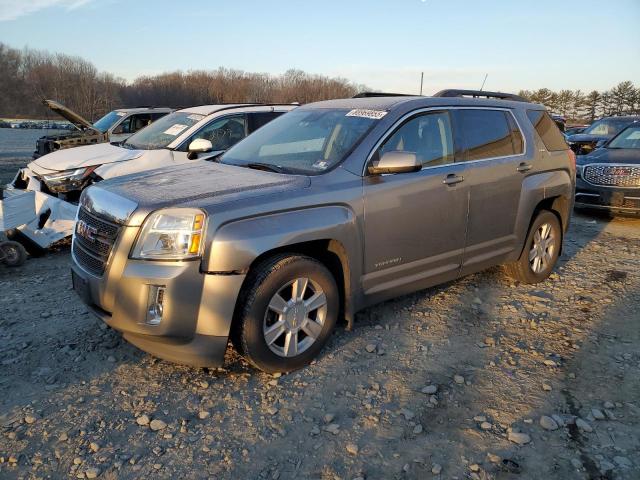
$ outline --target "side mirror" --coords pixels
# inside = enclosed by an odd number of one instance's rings
[[[605,146],[607,144],[608,140],[600,140],[596,142],[595,148],[601,148]]]
[[[187,157],[190,159],[195,159],[199,153],[209,152],[213,150],[212,142],[206,139],[200,138],[191,142],[188,147],[188,153]]]
[[[415,153],[400,151],[389,151],[384,154],[377,162],[373,162],[368,168],[368,172],[373,175],[415,172],[421,170],[422,164],[419,162]]]

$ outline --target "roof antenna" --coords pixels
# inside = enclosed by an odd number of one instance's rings
[[[423,86],[424,72],[421,72],[420,89],[420,96],[422,96],[423,92]]]
[[[482,91],[484,87],[486,80],[488,76],[488,72],[486,75],[485,73],[485,76],[481,86],[480,91]]]

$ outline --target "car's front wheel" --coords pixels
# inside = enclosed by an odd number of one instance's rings
[[[334,277],[323,264],[312,258],[300,255],[277,255],[256,266],[250,274],[240,299],[232,333],[232,340],[237,350],[251,363],[258,368],[269,373],[293,371],[306,365],[317,356],[328,339],[336,323],[339,311],[339,293]]]
[[[549,211],[541,211],[534,220],[531,226],[520,258],[515,262],[505,265],[508,275],[524,283],[537,283],[544,280],[550,275],[558,260],[562,239],[562,232],[559,220],[556,215]]]

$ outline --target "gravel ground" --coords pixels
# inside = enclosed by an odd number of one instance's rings
[[[176,366],[140,352],[90,316],[70,289],[68,250],[59,251],[14,270],[0,269],[0,478],[75,478],[384,479],[462,478],[483,479],[640,479],[640,220],[576,215],[557,272],[545,283],[535,286],[515,285],[497,268],[373,307],[359,314],[354,332],[337,330],[319,361],[301,371],[283,376],[272,376],[253,370],[229,348],[226,369],[210,370]]]

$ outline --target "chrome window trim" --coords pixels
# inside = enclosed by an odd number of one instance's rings
[[[640,168],[640,165],[635,164],[615,163],[591,163],[582,166],[583,172],[580,178],[586,183],[594,187],[599,188],[622,189],[624,190],[629,189],[633,190],[636,189],[640,189],[640,186],[628,186],[605,185],[595,184],[587,180],[584,175],[584,169],[593,166],[598,167],[625,167]]]
[[[371,150],[363,167],[362,176],[368,176],[367,167],[376,151],[380,148],[381,144],[389,138],[402,123],[411,117],[419,115],[423,113],[438,111],[465,110],[478,110],[499,111],[508,112],[512,117],[523,139],[523,149],[522,153],[518,154],[486,158],[474,160],[456,162],[455,160],[448,164],[423,167],[420,171],[449,165],[462,164],[466,164],[490,161],[507,158],[514,158],[526,156],[528,144],[526,136],[517,118],[513,113],[512,109],[503,107],[485,107],[463,106],[437,106],[420,108],[407,113],[395,122],[374,145],[373,149]]]

